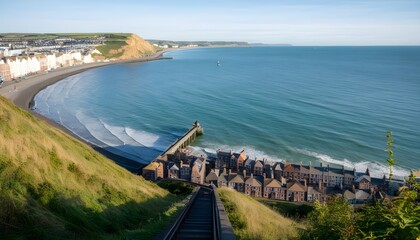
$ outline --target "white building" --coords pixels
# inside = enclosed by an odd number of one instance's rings
[[[55,54],[51,54],[46,56],[47,58],[47,69],[49,70],[56,69],[57,67],[56,63],[57,63],[56,55]]]
[[[16,57],[12,58],[8,58],[7,61],[8,65],[9,63],[11,79],[14,79],[25,76],[32,73],[35,73],[41,70],[41,66],[39,60],[35,57]]]
[[[91,63],[95,61],[92,57],[91,54],[90,54],[83,56],[83,60],[82,60],[84,64],[89,63]]]

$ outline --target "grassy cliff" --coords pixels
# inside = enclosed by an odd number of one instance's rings
[[[300,225],[292,220],[284,217],[263,204],[252,198],[229,188],[219,188],[218,192],[224,205],[230,221],[234,229],[235,234],[238,239],[265,239],[269,240],[280,239],[293,239],[298,237],[298,229]]]
[[[95,57],[98,59],[126,59],[143,57],[148,56],[156,52],[156,50],[151,44],[140,37],[134,34],[108,34],[106,38],[104,45],[98,46],[97,50],[101,52],[102,55],[96,55]]]
[[[138,176],[133,175],[77,140],[37,119],[29,113],[17,107],[1,96],[0,99],[0,234],[2,239],[117,239],[126,238],[147,239],[162,228],[165,224],[180,208],[177,197]]]

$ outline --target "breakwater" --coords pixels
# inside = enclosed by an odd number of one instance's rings
[[[202,135],[204,130],[203,129],[200,125],[198,121],[196,121],[193,125],[182,137],[178,139],[174,142],[161,154],[155,159],[160,160],[168,161],[172,160],[175,156],[181,149],[185,148],[190,145],[191,145],[198,135]]]

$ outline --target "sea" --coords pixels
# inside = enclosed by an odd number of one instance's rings
[[[204,134],[189,149],[196,154],[214,155],[218,150],[239,152],[243,149],[253,158],[317,165],[321,163],[363,172],[368,168],[373,176],[381,177],[388,172],[386,145],[386,131],[392,131],[394,139],[394,156],[396,163],[392,172],[397,176],[407,176],[409,171],[420,169],[420,47],[413,46],[365,47],[308,47],[286,46],[256,46],[249,47],[200,48],[168,52],[164,56],[173,59],[136,63],[118,64],[92,69],[69,77],[41,91],[35,98],[35,110],[67,128],[85,140],[114,153],[142,163],[148,163],[179,138],[198,120],[204,129]]]

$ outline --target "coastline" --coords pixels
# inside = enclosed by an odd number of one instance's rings
[[[47,87],[70,76],[83,72],[90,69],[117,64],[118,64],[153,61],[156,60],[164,60],[161,55],[172,50],[164,50],[147,57],[132,59],[121,60],[106,62],[93,63],[78,65],[70,67],[56,69],[47,73],[41,73],[31,76],[29,76],[19,81],[14,81],[8,83],[0,89],[0,94],[8,99],[21,108],[28,111],[39,119],[56,128],[70,135],[89,146],[99,153],[112,160],[122,167],[133,173],[138,173],[145,165],[122,156],[118,155],[84,140],[62,125],[42,115],[31,110],[34,104],[34,96]]]

